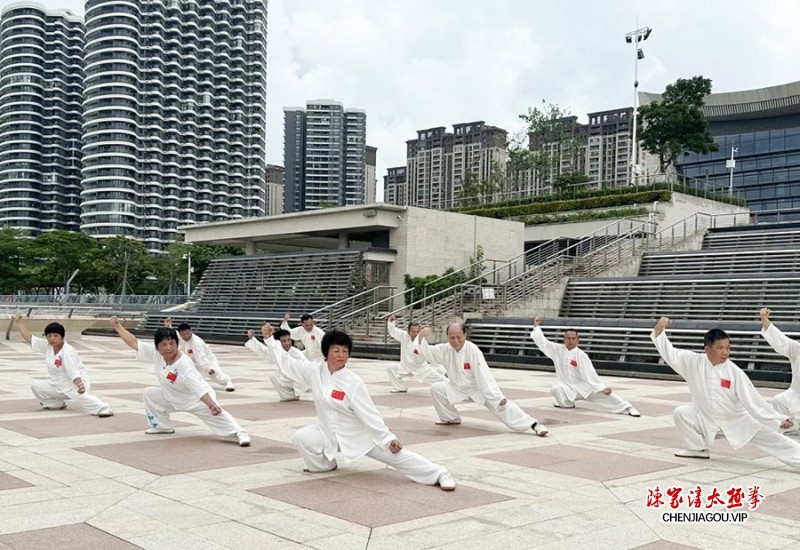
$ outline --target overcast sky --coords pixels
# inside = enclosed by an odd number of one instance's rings
[[[405,140],[416,138],[416,130],[478,120],[516,132],[522,127],[518,115],[544,99],[562,106],[585,121],[587,112],[633,105],[634,48],[624,42],[624,35],[638,26],[651,26],[654,32],[642,46],[647,57],[639,63],[640,90],[658,92],[675,79],[699,74],[712,79],[714,92],[751,89],[800,80],[800,3],[792,0],[580,0],[269,0],[267,158],[270,163],[283,165],[283,106],[303,106],[308,99],[330,98],[367,112],[367,142],[378,148],[379,197],[386,168],[405,164]],[[47,8],[66,8],[83,15],[83,0],[41,0]],[[0,7],[12,3],[0,0]]]

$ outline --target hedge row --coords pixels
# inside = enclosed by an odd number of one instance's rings
[[[505,207],[491,206],[473,210],[468,213],[473,215],[503,219],[513,217],[535,214],[576,211],[591,209],[602,208],[648,203],[656,201],[668,201],[672,198],[670,191],[648,191],[644,192],[621,195],[609,195],[590,198],[554,201],[543,203],[536,203]]]
[[[531,216],[518,218],[517,221],[521,221],[528,225],[550,224],[561,223],[570,223],[599,220],[631,217],[647,215],[649,211],[645,206],[638,208],[627,208],[611,210],[579,212],[570,214],[542,214]]]

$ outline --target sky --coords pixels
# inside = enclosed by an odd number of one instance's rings
[[[654,32],[641,46],[646,57],[638,63],[640,91],[660,92],[675,79],[702,75],[713,80],[713,92],[759,88],[800,80],[800,3],[790,0],[440,0],[268,0],[267,162],[283,165],[283,107],[304,106],[307,100],[325,98],[342,102],[346,108],[360,108],[367,112],[367,143],[378,148],[378,197],[382,197],[382,179],[387,167],[405,165],[405,141],[416,137],[417,130],[479,120],[517,134],[523,127],[518,115],[546,100],[586,121],[586,113],[633,105],[634,48],[624,40],[625,33],[648,25]],[[44,7],[83,13],[83,0],[38,0]],[[0,0],[0,8],[13,2]]]

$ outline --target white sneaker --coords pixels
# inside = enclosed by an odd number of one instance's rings
[[[691,458],[710,459],[710,452],[707,450],[690,450],[682,450],[674,452],[674,456],[678,457],[687,458]]]
[[[549,432],[548,428],[547,428],[543,425],[537,422],[536,422],[532,425],[532,429],[537,436],[542,437],[546,436]]]
[[[394,390],[390,390],[390,393],[407,393],[408,390],[398,390],[392,389]]]
[[[64,402],[61,406],[55,407],[43,406],[43,409],[46,410],[62,410],[67,408],[67,404],[65,403]]]
[[[441,420],[434,423],[437,425],[460,425],[462,420],[458,419],[460,420],[445,421]]]
[[[640,413],[635,407],[631,406],[626,409],[626,413],[631,416],[634,417],[641,417]]]
[[[438,481],[441,490],[446,491],[451,491],[455,490],[456,485],[454,480],[450,474],[446,470],[440,474]]]
[[[280,398],[279,400],[280,402],[299,401],[300,399],[299,395],[294,397],[288,398]]]
[[[241,431],[236,434],[238,439],[238,443],[240,447],[245,447],[250,446],[251,442],[250,436],[244,431]]]
[[[110,406],[105,406],[100,409],[97,415],[98,417],[103,418],[110,417],[114,416],[114,412]]]
[[[231,392],[235,391],[235,387],[233,383],[232,382],[228,382],[225,387],[225,391],[230,392]]]
[[[145,431],[145,433],[149,435],[158,434],[172,434],[175,432],[174,428],[150,428]]]

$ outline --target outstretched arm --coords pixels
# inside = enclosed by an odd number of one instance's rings
[[[22,314],[17,311],[13,318],[14,323],[16,326],[18,331],[21,336],[27,343],[31,343],[32,334],[29,330],[24,323],[22,319]]]
[[[543,320],[543,316],[538,316],[533,320],[534,326],[530,334],[530,335],[539,350],[546,356],[552,360],[556,360],[560,346],[548,340],[544,335],[540,326]]]
[[[762,323],[762,329],[761,334],[773,348],[776,352],[788,358],[794,363],[800,356],[800,343],[787,337],[770,321],[769,316],[771,312],[768,308],[763,308],[760,312],[760,316]]]
[[[661,317],[654,328],[651,339],[665,362],[669,366],[680,375],[685,378],[686,373],[692,362],[696,354],[693,352],[675,349],[667,337],[665,330],[672,322],[668,317]]]
[[[117,316],[113,316],[110,320],[111,325],[126,344],[131,348],[138,351],[138,340],[135,336],[122,326]]]

